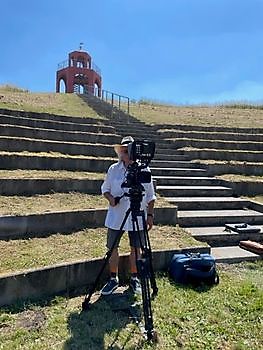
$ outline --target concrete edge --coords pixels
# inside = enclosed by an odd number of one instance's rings
[[[20,195],[26,196],[38,194],[58,193],[73,192],[78,192],[97,195],[100,194],[100,189],[103,179],[73,178],[20,178],[0,178],[0,195],[9,195],[7,196],[16,195]]]
[[[45,119],[53,121],[58,121],[74,123],[88,124],[92,123],[93,124],[98,124],[102,123],[109,124],[109,121],[105,118],[106,119],[99,118],[85,117],[75,116],[77,117],[56,114],[43,112],[35,112],[20,110],[0,108],[0,114],[15,116],[20,117],[39,119]]]
[[[4,216],[0,216],[0,239],[20,239],[30,237],[39,237],[49,235],[56,233],[69,233],[88,227],[103,227],[104,225],[107,209],[89,209],[66,211],[61,211],[39,214],[33,214],[16,216],[10,215]],[[164,224],[175,225],[178,223],[177,218],[177,207],[171,206],[172,207],[159,208],[155,208],[155,224]]]
[[[0,306],[7,306],[19,302],[27,300],[33,301],[63,294],[70,295],[84,288],[87,289],[95,280],[103,264],[103,258],[97,259],[85,260],[68,263],[64,263],[37,269],[26,270],[19,273],[13,273],[0,276]],[[192,247],[180,249],[153,251],[153,266],[155,271],[167,270],[173,254],[183,252],[193,252],[210,253],[210,247]],[[123,255],[120,257],[119,272],[121,280],[126,280],[129,267],[129,255]],[[100,282],[104,282],[108,274],[106,268]]]
[[[221,179],[218,180],[221,180],[224,185],[229,186],[233,189],[233,195],[239,196],[241,195],[252,196],[259,195],[263,194],[263,182],[251,181],[233,181]]]

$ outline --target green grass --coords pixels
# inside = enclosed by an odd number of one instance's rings
[[[31,112],[44,113],[49,113],[54,114],[81,117],[87,117],[104,120],[104,118],[100,116],[81,99],[81,98],[74,94],[45,93],[32,93],[27,90],[20,89],[15,87],[5,86],[0,86],[0,108],[4,108],[14,110],[22,110]]]
[[[0,273],[15,272],[27,269],[46,266],[64,262],[68,262],[95,258],[104,256],[106,249],[106,228],[88,228],[83,230],[69,234],[55,234],[40,238],[21,239],[8,241],[0,240]],[[205,246],[206,244],[198,242],[186,231],[176,226],[160,225],[155,225],[150,232],[151,245],[153,249],[174,249],[186,247],[201,246]],[[125,253],[129,252],[128,236],[126,233],[121,240],[120,253]]]
[[[113,311],[111,304],[106,298],[98,299],[94,295],[94,304],[88,312],[80,313],[83,296],[69,299],[60,297],[38,304],[15,306],[10,309],[1,309],[0,314],[0,350],[19,349],[62,349],[66,350],[81,349],[95,350],[108,349],[143,349],[174,350],[178,349],[191,350],[262,350],[262,329],[263,295],[262,282],[263,262],[256,263],[233,265],[229,266],[221,265],[219,269],[220,275],[220,284],[210,289],[201,288],[197,289],[187,288],[171,283],[165,275],[159,275],[157,279],[159,293],[153,304],[153,312],[154,324],[159,336],[159,343],[155,345],[146,343],[136,325],[132,323],[127,314],[120,311]]]

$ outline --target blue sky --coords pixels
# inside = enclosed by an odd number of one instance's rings
[[[210,103],[236,100],[263,101],[263,0],[102,0],[98,1],[80,0],[76,2],[67,0],[2,0],[0,10],[0,30],[1,35],[0,48],[0,84],[11,83],[35,91],[51,92],[55,90],[55,75],[58,63],[66,59],[69,52],[78,48],[80,42],[85,42],[85,48],[92,56],[95,62],[102,70],[104,88],[138,99],[146,98],[178,103]]]

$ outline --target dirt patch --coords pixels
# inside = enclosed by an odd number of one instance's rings
[[[20,314],[16,322],[16,326],[19,328],[23,328],[27,330],[37,330],[41,328],[45,325],[46,319],[46,317],[43,311],[39,310],[26,310]]]

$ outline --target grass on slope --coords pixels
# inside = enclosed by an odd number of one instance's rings
[[[106,228],[87,228],[83,230],[69,234],[53,234],[49,236],[38,238],[11,240],[8,241],[0,240],[0,274],[14,272],[32,268],[42,267],[61,263],[103,257],[106,252]],[[206,244],[202,242],[198,242],[187,232],[179,227],[164,225],[155,225],[149,233],[152,246],[152,249],[175,249],[196,246],[205,246]],[[120,248],[120,253],[129,253],[128,235],[124,234],[121,241]]]
[[[250,128],[262,128],[263,124],[263,109],[260,109],[256,106],[241,106],[243,105],[229,106],[180,106],[165,104],[160,104],[152,102],[145,102],[141,103],[132,103],[130,107],[131,112],[130,113],[139,119],[150,124],[171,124],[186,125],[219,127]]]
[[[254,175],[249,176],[238,174],[222,174],[224,175],[220,175],[216,176],[217,178],[228,181],[237,182],[259,182],[259,183],[263,182],[263,176],[252,176]]]
[[[15,88],[8,86],[0,86],[0,108],[3,108],[15,110],[21,110],[33,112],[44,113],[48,113],[60,115],[74,116],[81,117],[87,117],[99,119],[104,119],[100,116],[81,99],[75,94],[44,93],[32,93],[21,89]]]
[[[153,302],[153,320],[160,339],[157,345],[149,344],[145,342],[136,325],[132,322],[127,313],[120,311],[114,311],[108,298],[94,299],[95,303],[88,312],[81,313],[81,304],[84,296],[69,299],[57,297],[41,304],[34,304],[14,307],[0,310],[0,350],[14,349],[43,350],[49,349],[62,350],[84,349],[97,350],[107,349],[146,350],[154,349],[163,350],[174,350],[178,349],[195,350],[262,350],[263,288],[262,284],[263,262],[227,266],[222,264],[219,268],[220,278],[220,284],[210,289],[200,288],[195,289],[183,287],[170,282],[166,275],[158,275],[157,282],[159,289],[159,294]]]
[[[58,211],[74,210],[108,208],[108,201],[101,195],[93,195],[77,192],[71,192],[69,193],[55,193],[42,195],[28,196],[0,196],[0,215],[20,215],[36,213],[44,213]],[[157,195],[156,207],[171,207],[171,204],[162,197]]]
[[[28,170],[18,169],[16,170],[0,170],[0,179],[88,179],[93,180],[100,179],[104,179],[106,173],[94,173],[82,171],[78,171],[54,170],[55,171],[49,170]]]

